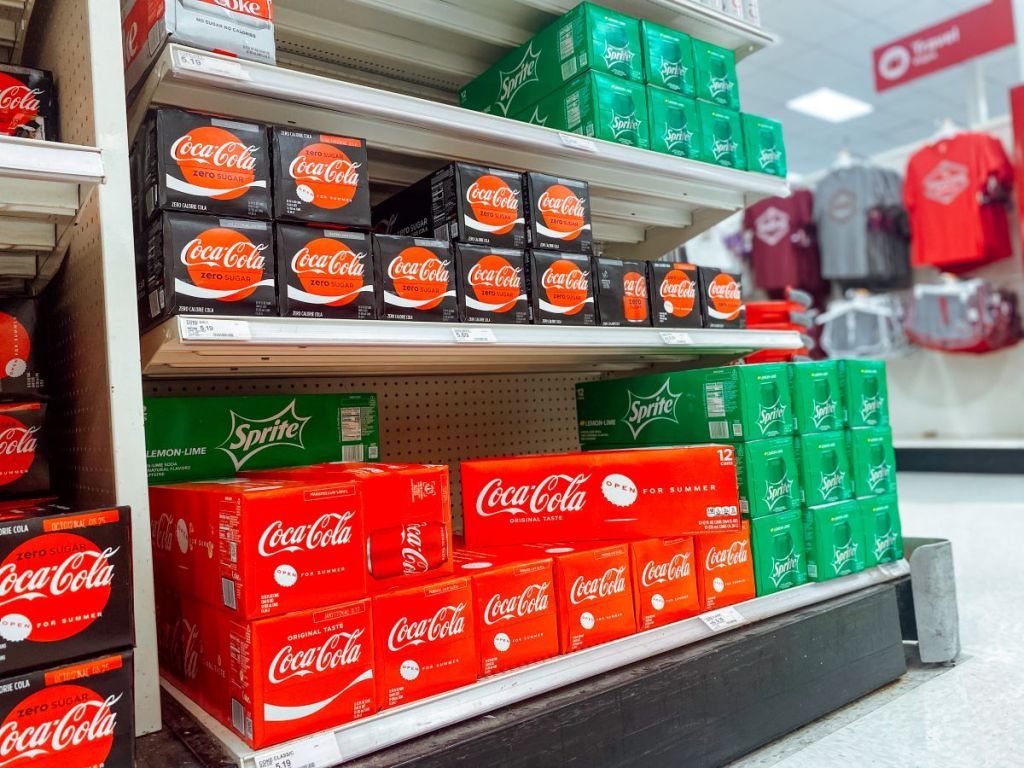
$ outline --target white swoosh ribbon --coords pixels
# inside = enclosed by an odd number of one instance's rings
[[[227,290],[220,290],[201,287],[185,282],[178,278],[175,278],[175,290],[179,293],[197,298],[210,299],[225,299],[235,295],[255,289],[255,288],[267,286],[274,287],[274,279],[266,279],[253,284],[235,289]]]
[[[439,298],[451,296],[455,296],[455,290],[450,290],[439,296],[423,299],[410,299],[398,296],[387,291],[384,292],[385,303],[400,307],[409,308],[421,308],[435,301]]]
[[[534,225],[539,235],[555,239],[568,240],[573,239],[578,236],[581,232],[592,229],[590,224],[585,224],[575,230],[569,231],[560,231],[551,229],[538,222]]]
[[[15,596],[1,602],[0,601],[0,606],[5,606],[11,603],[21,600],[27,600],[31,601],[35,599],[46,597],[45,593],[36,591],[34,592],[30,592]]]
[[[354,296],[362,292],[373,292],[373,284],[368,284],[348,293],[337,296],[326,296],[309,293],[293,286],[288,286],[287,294],[289,298],[309,304],[328,304],[346,299]]]
[[[299,720],[321,711],[342,695],[345,691],[359,683],[373,678],[373,669],[367,669],[338,692],[326,699],[305,705],[293,706],[283,706],[264,703],[264,720],[276,722]]]
[[[737,318],[740,313],[739,309],[732,313],[723,313],[709,306],[708,312],[711,316],[718,319],[729,320]]]
[[[503,230],[509,229],[516,224],[523,223],[525,218],[520,217],[511,222],[495,225],[487,224],[478,221],[464,214],[464,222],[467,227],[480,231],[494,233]]]
[[[512,303],[527,299],[525,293],[505,302],[494,304],[483,302],[467,295],[465,299],[466,306],[470,308],[482,311],[495,311]]]
[[[213,189],[192,184],[182,180],[178,179],[170,174],[166,174],[166,186],[172,190],[193,196],[200,197],[207,197],[212,198],[241,191],[249,188],[258,187],[264,188],[268,185],[266,180],[257,180],[244,185],[232,188],[219,188]]]
[[[557,314],[569,314],[586,304],[593,303],[593,297],[588,297],[585,301],[575,305],[567,307],[559,306],[551,304],[543,299],[539,299],[539,305],[540,309],[546,312]]]

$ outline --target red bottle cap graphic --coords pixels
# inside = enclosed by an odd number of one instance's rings
[[[5,73],[0,72],[0,134],[12,135],[18,127],[30,122],[36,118],[40,109],[40,103],[38,97],[41,92],[29,88],[13,77]]]
[[[31,341],[28,331],[17,318],[9,314],[0,312],[0,379],[11,377],[20,377],[26,372],[27,362],[31,352]]]
[[[521,213],[521,190],[514,190],[501,178],[489,174],[478,177],[466,190],[466,200],[472,211],[472,219],[467,218],[466,225],[473,229],[499,235],[507,234],[519,223],[523,221]]]
[[[322,142],[305,146],[289,165],[288,173],[296,184],[296,195],[304,202],[326,209],[337,209],[351,204],[360,181],[361,164],[352,162],[339,146],[324,141],[330,141],[332,137],[322,137]]]
[[[450,262],[441,260],[433,251],[421,246],[412,246],[402,250],[389,264],[387,272],[394,286],[394,294],[386,292],[386,300],[393,305],[420,310],[432,309],[440,304],[446,296],[454,295],[454,290],[449,290],[450,274]]]
[[[537,221],[536,228],[538,233],[547,237],[568,241],[574,240],[588,227],[585,222],[584,207],[583,203],[567,186],[556,184],[544,190],[536,204],[543,223]]]
[[[693,310],[696,299],[696,286],[694,281],[683,269],[672,269],[665,275],[659,290],[660,296],[663,300],[665,311],[677,317],[687,317]]]
[[[725,320],[733,320],[739,316],[742,305],[740,286],[730,274],[722,273],[714,278],[708,287],[708,314],[715,318]]]
[[[372,285],[365,284],[366,253],[354,253],[345,242],[329,238],[317,238],[309,242],[293,255],[290,266],[302,285],[302,292],[289,286],[289,295],[308,303],[332,306],[343,306],[355,300],[361,292],[372,289]]]
[[[220,227],[216,227],[204,231],[185,245],[180,254],[181,261],[187,269],[192,285],[187,288],[188,295],[223,301],[239,301],[247,298],[261,285],[273,285],[273,279],[264,280],[265,259],[264,255],[265,245],[255,244],[237,230]]]
[[[647,283],[644,275],[634,271],[629,271],[623,277],[623,291],[624,313],[625,319],[629,322],[644,322],[648,316],[648,302]]]
[[[471,266],[466,277],[468,285],[472,290],[473,296],[466,296],[467,306],[477,310],[503,313],[513,309],[518,301],[523,297],[521,271],[512,266],[505,258],[496,254],[490,254],[482,258]]]
[[[544,272],[541,281],[547,300],[541,299],[539,303],[543,311],[556,314],[571,315],[579,313],[585,304],[592,301],[589,289],[589,272],[585,272],[575,263],[566,259],[559,259],[551,264]]]
[[[255,179],[255,160],[253,153],[257,148],[245,144],[229,131],[218,126],[202,126],[193,129],[173,142],[170,152],[182,175],[184,182],[171,176],[166,180],[169,187],[179,192],[221,200],[228,200],[240,197],[252,186],[266,187],[267,181]]]

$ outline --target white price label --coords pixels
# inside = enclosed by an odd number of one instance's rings
[[[578,135],[559,132],[560,139],[565,146],[590,152],[597,153],[599,149],[593,140]]]
[[[341,755],[336,738],[333,733],[326,733],[303,739],[291,745],[285,745],[255,754],[255,768],[324,768],[337,765],[341,762]]]
[[[681,332],[673,332],[663,331],[659,333],[665,345],[693,345],[693,340],[689,333]]]
[[[705,613],[700,615],[700,619],[706,624],[711,631],[718,632],[745,623],[744,617],[733,607],[727,607]]]
[[[251,331],[247,321],[235,320],[208,319],[193,317],[179,316],[179,333],[182,340],[189,341],[251,341]]]
[[[493,343],[497,342],[497,338],[493,330],[489,328],[453,328],[452,331],[455,343]]]
[[[249,76],[240,63],[186,51],[178,51],[177,64],[182,69],[239,80],[250,80]]]

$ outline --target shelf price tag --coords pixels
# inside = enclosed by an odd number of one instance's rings
[[[255,768],[327,768],[341,763],[341,754],[334,733],[325,733],[301,740],[291,745],[284,745],[255,754]]]
[[[663,341],[667,345],[693,345],[693,340],[689,333],[683,332],[660,331],[660,335]]]
[[[493,330],[489,328],[453,328],[452,331],[455,343],[493,343],[497,342],[497,338]]]
[[[597,153],[598,149],[596,144],[593,140],[574,134],[559,132],[559,138],[565,146],[590,152]]]
[[[251,331],[248,323],[241,320],[206,319],[197,317],[179,316],[179,335],[183,341],[251,341]]]
[[[746,622],[743,616],[733,607],[729,606],[713,611],[702,614],[699,617],[708,627],[713,632],[719,632],[729,628],[737,626]]]
[[[249,75],[238,62],[228,61],[187,51],[177,51],[177,64],[179,68],[210,75],[225,77],[237,80],[250,80]]]

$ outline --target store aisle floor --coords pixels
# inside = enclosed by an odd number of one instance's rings
[[[912,663],[905,678],[734,763],[734,768],[818,768],[836,765],[905,768],[1003,766],[1020,765],[1024,751],[1024,730],[1021,726],[1024,697],[1024,587],[1020,543],[1024,538],[1024,477],[919,473],[898,476],[904,535],[947,538],[953,541],[963,653],[954,667],[925,667]]]

